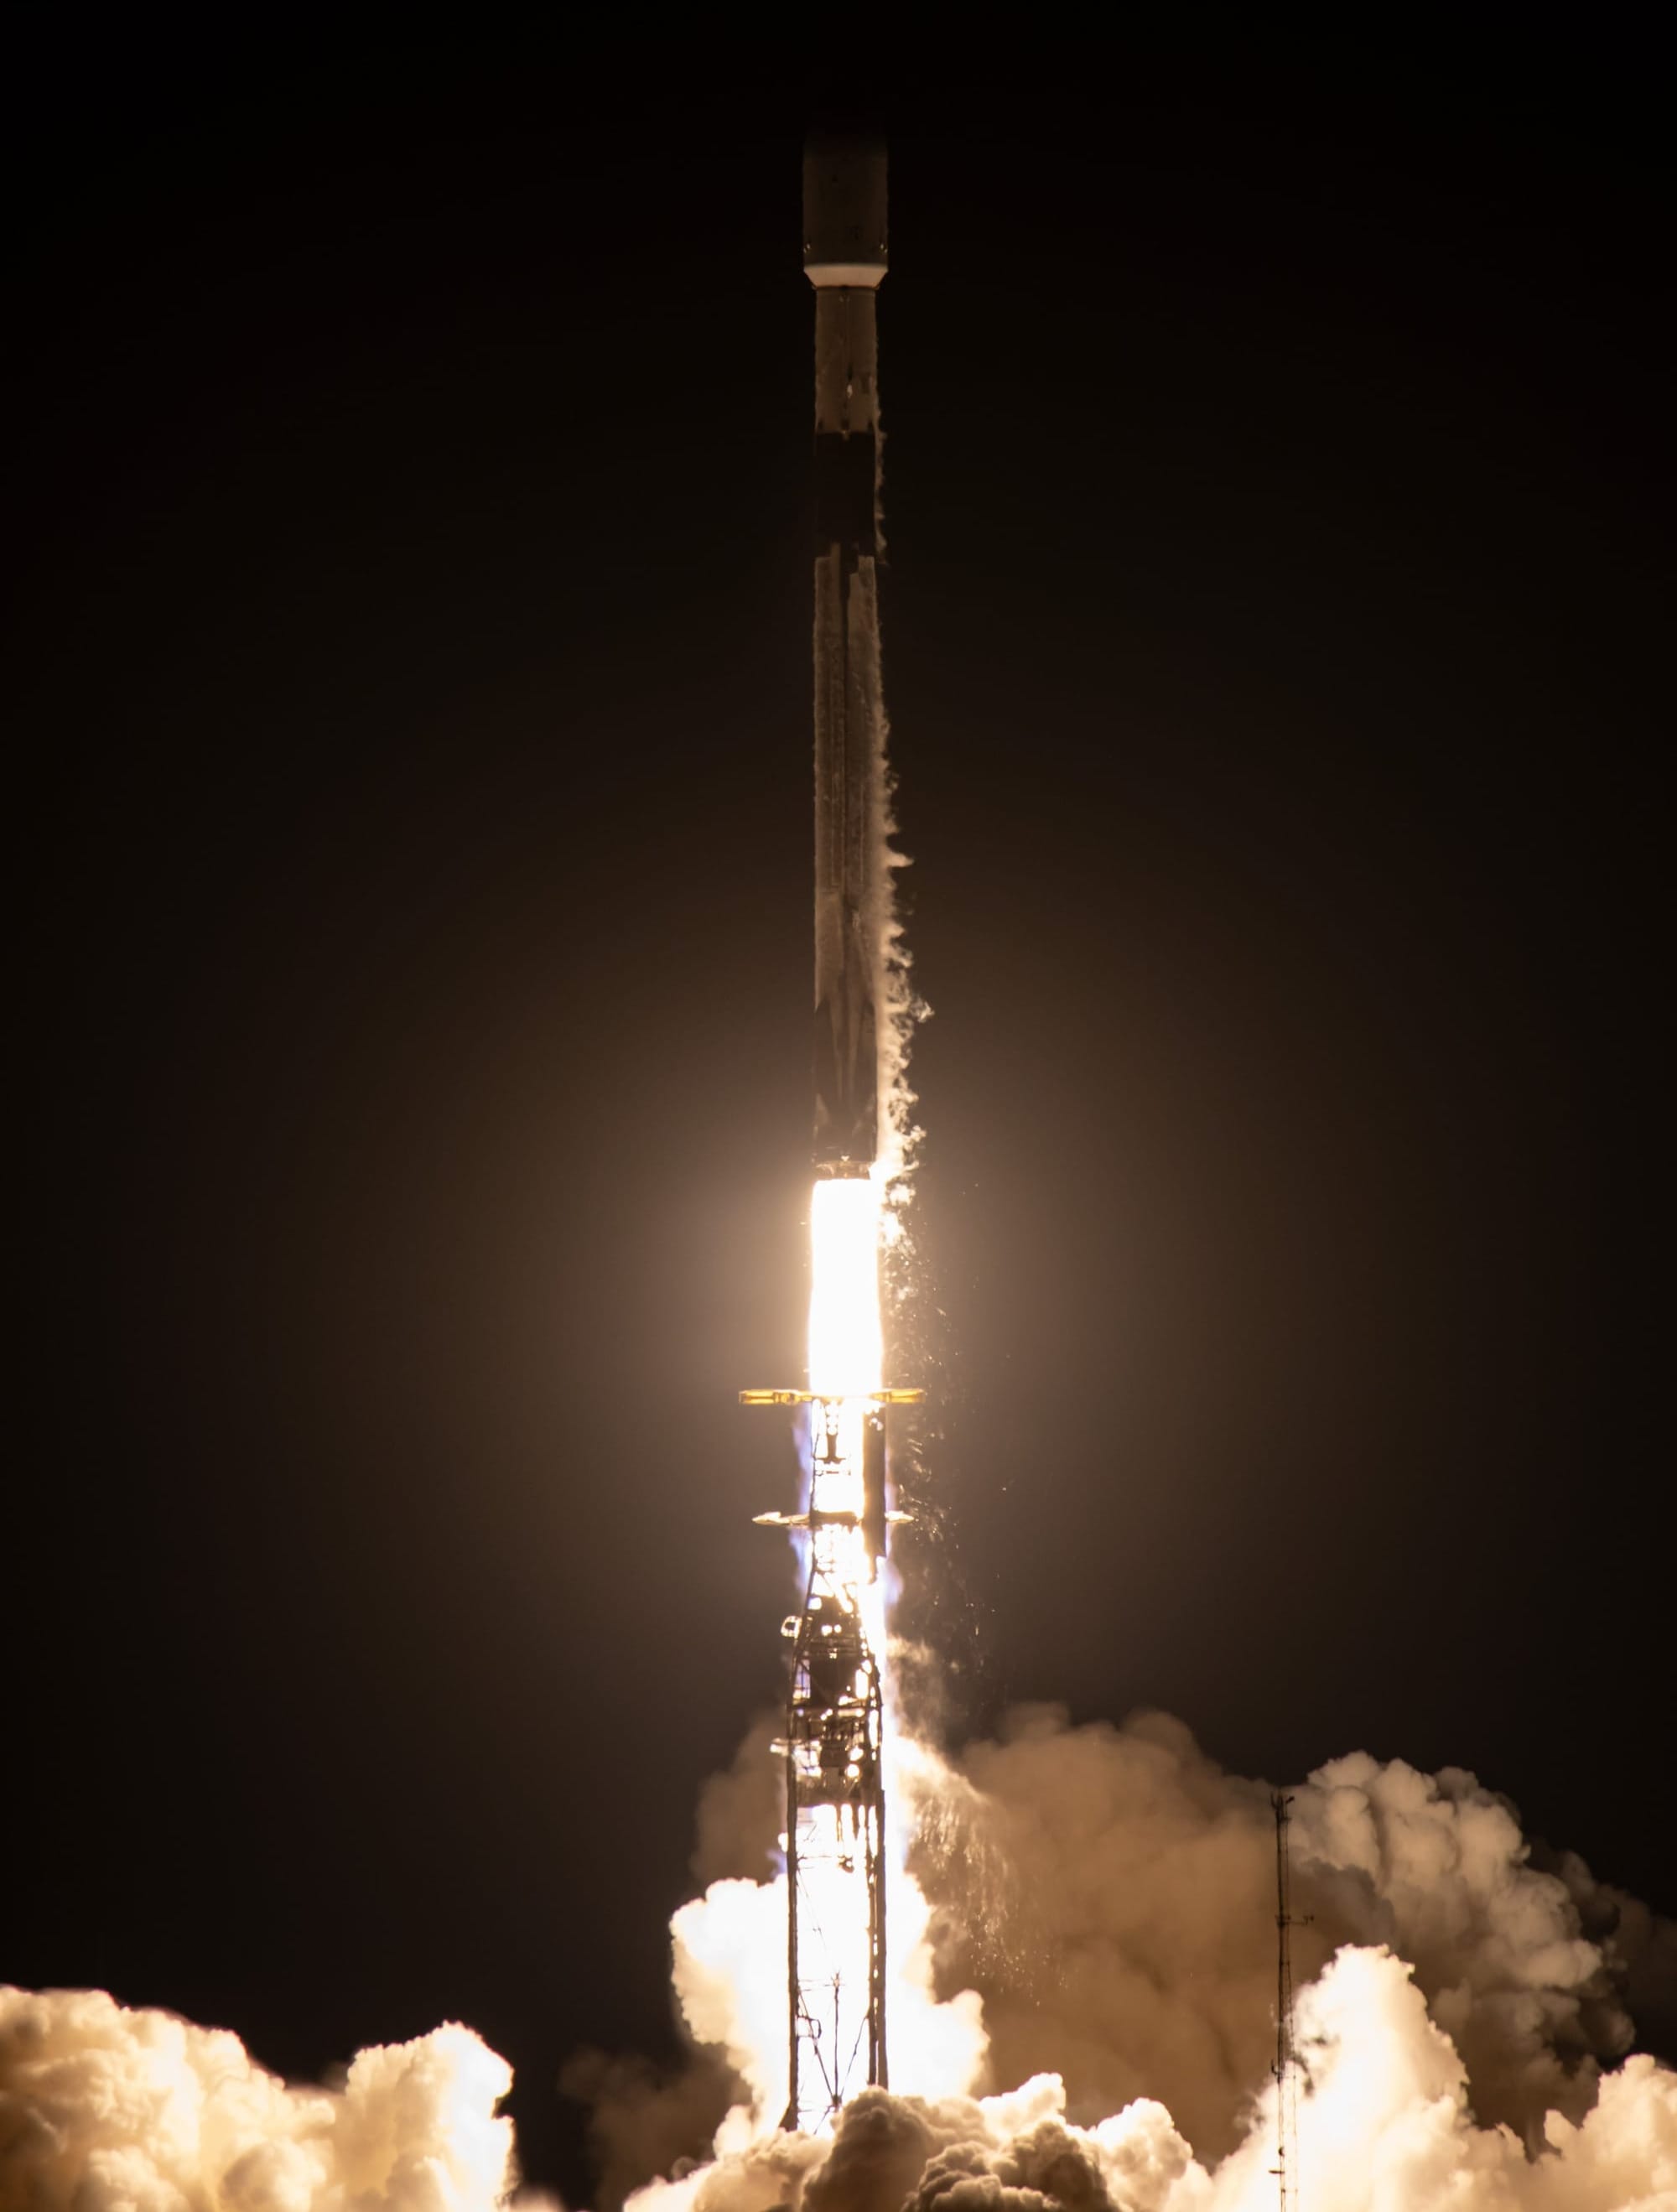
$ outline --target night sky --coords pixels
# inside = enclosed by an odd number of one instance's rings
[[[0,1979],[109,1989],[238,2030],[267,2065],[300,2075],[458,2016],[512,2059],[525,2163],[538,2181],[586,2186],[560,2064],[582,2044],[671,2055],[666,1916],[687,1893],[696,1793],[780,1690],[788,1558],[749,1517],[791,1498],[788,1434],[734,1392],[800,1378],[808,1104],[810,292],[799,267],[799,141],[830,88],[810,53],[547,44],[202,43],[78,24],[14,55],[11,758],[19,1307],[4,1546],[8,1747]],[[918,1623],[946,1657],[957,1735],[1020,1698],[1060,1698],[1080,1720],[1163,1705],[1235,1770],[1289,1780],[1346,1749],[1474,1768],[1546,1840],[1671,1910],[1674,1518],[1668,1481],[1663,757],[1671,575],[1656,460],[1669,407],[1652,63],[1601,17],[1587,46],[1220,46],[1212,27],[981,72],[888,59],[877,88],[892,143],[892,270],[882,295],[890,698],[922,1030],[920,1352],[936,1540],[904,1547]]]

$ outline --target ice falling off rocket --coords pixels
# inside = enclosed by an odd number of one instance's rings
[[[741,1393],[743,1402],[807,1407],[805,1497],[801,1512],[760,1516],[765,1524],[793,1529],[803,1573],[802,1606],[782,1624],[793,1656],[785,1738],[789,2092],[784,2124],[818,2133],[860,2088],[888,2082],[885,2009],[885,1731],[888,1712],[884,1571],[889,1522],[885,1409],[921,1394],[885,1388],[879,1288],[883,1013],[890,909],[878,597],[879,433],[875,305],[886,266],[886,173],[884,147],[864,141],[812,139],[804,163],[804,266],[815,290],[814,595],[815,949],[814,1143],[807,1387]]]

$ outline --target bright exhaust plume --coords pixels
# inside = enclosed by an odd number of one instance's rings
[[[883,1387],[883,1346],[878,1279],[881,1208],[875,1184],[866,1176],[818,1180],[813,1187],[811,1213],[811,1285],[808,1340],[809,1388],[819,1398],[865,1397]]]

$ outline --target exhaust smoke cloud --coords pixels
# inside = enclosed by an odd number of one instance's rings
[[[1300,1999],[1299,2039],[1311,2063],[1312,2094],[1300,2105],[1301,2200],[1322,2212],[1668,2212],[1677,2201],[1677,2076],[1638,2057],[1602,2078],[1595,2106],[1580,2124],[1552,2115],[1537,2159],[1509,2130],[1480,2128],[1471,2118],[1460,2054],[1431,2016],[1406,1965],[1384,1948],[1346,1948]],[[1273,2092],[1256,2100],[1241,2142],[1212,2172],[1195,2155],[1162,2103],[1143,2098],[1089,2127],[1068,2121],[1062,2084],[1048,2075],[1002,2097],[924,2101],[871,2090],[851,2104],[830,2147],[783,2138],[642,2193],[635,2212],[765,2212],[782,2203],[818,2212],[1253,2212],[1274,2204]]]
[[[914,1838],[908,1859],[924,1912],[919,2004],[907,2041],[921,2051],[921,2095],[859,2098],[829,2157],[765,2131],[748,2095],[720,2127],[714,2164],[641,2194],[634,2212],[763,2212],[807,2191],[812,2212],[893,2212],[949,2195],[957,2205],[1208,2212],[1273,2203],[1273,1835],[1267,1784],[1224,1773],[1169,1716],[1073,1729],[1057,1708],[1026,1707],[954,1763],[905,1744],[896,1784]],[[1300,2045],[1310,2076],[1300,2105],[1302,2201],[1325,2212],[1408,2212],[1408,2208],[1677,2206],[1677,2075],[1628,2052],[1635,2033],[1626,1999],[1677,1989],[1677,1931],[1569,1857],[1540,1869],[1509,1804],[1461,1769],[1434,1776],[1358,1753],[1328,1763],[1293,1792],[1294,1910],[1310,1919],[1297,1934]],[[775,1843],[762,1729],[704,1795],[700,1867],[720,1878],[674,1923],[677,1991],[690,2032],[720,2046],[763,2112],[759,2057],[751,2051],[754,1981],[772,1987],[776,1884],[763,1878]],[[614,2176],[627,2176],[675,2089],[667,2083],[597,2112],[598,2138]],[[924,2039],[941,2012],[969,2030],[968,2040]],[[703,1950],[710,1965],[696,1993],[694,1955]],[[766,1993],[760,2008],[771,2039],[778,2020]]]
[[[998,1741],[974,1745],[955,1769],[922,1763],[914,1863],[933,1906],[939,1972],[981,1992],[995,2080],[1006,2084],[1048,2069],[1064,2075],[1075,2116],[1093,2118],[1142,2094],[1163,2099],[1201,2153],[1220,2155],[1233,2144],[1245,2098],[1273,2056],[1273,1841],[1268,1784],[1224,1773],[1180,1723],[1159,1713],[1073,1729],[1053,1707],[1016,1711]],[[1626,1989],[1677,1984],[1673,1930],[1568,1860],[1552,1875],[1534,1866],[1514,1808],[1461,1769],[1431,1776],[1359,1753],[1329,1762],[1291,1793],[1294,1911],[1310,1918],[1294,1936],[1297,1975],[1310,1979],[1342,1944],[1387,1945],[1413,1969],[1417,1986],[1466,2065],[1476,2115],[1539,2141],[1547,2111],[1578,2117],[1589,2107],[1600,2065],[1620,2058],[1633,2039]]]
[[[448,2024],[410,2044],[362,2051],[337,2089],[290,2087],[255,2064],[235,2034],[193,2026],[161,2011],[127,2009],[100,1991],[34,1993],[0,1986],[0,2205],[7,2212],[491,2212],[508,2201],[515,2182],[512,2124],[495,2111],[512,2084],[511,2069],[466,2027]]]
[[[763,2115],[782,2039],[783,1900],[769,1862],[775,1802],[765,1728],[703,1798],[700,1863],[712,1884],[674,1923],[677,1991],[697,2049],[687,2075],[662,2083],[633,2065],[585,2062],[569,2084],[594,2096],[605,2206],[644,2180],[631,2212],[1267,2212],[1273,2203],[1273,1841],[1266,1786],[1224,1773],[1166,1716],[1080,1728],[1038,1706],[951,1762],[908,1747],[896,1781],[924,1920],[901,1948],[906,2094],[866,2091],[826,2139],[779,2133]],[[1627,1994],[1670,1997],[1677,1932],[1569,1858],[1540,1869],[1508,1803],[1459,1769],[1433,1776],[1358,1753],[1328,1764],[1293,1792],[1294,1907],[1315,1917],[1299,1936],[1298,2042],[1309,2078],[1298,2104],[1300,2202],[1312,2212],[1677,2212],[1677,2074],[1634,2053]],[[498,2114],[511,2069],[464,2027],[359,2055],[335,2089],[289,2087],[255,2064],[233,2034],[120,2006],[101,1993],[0,1991],[0,2205],[5,2212],[498,2212],[517,2188],[511,2124]]]

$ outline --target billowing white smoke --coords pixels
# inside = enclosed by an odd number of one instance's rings
[[[1267,1786],[1225,1774],[1166,1716],[1075,1729],[1054,1709],[1028,1708],[953,1768],[921,1749],[895,1778],[916,1840],[909,1861],[927,1908],[933,1986],[966,2008],[981,1996],[989,2057],[977,2037],[944,2053],[974,2087],[1037,2080],[1022,2120],[1017,2099],[951,2098],[959,2072],[922,2078],[923,2099],[864,2100],[831,2153],[779,2139],[751,2145],[751,2115],[737,2108],[718,2137],[719,2162],[637,2201],[640,2212],[763,2212],[809,2189],[810,2212],[854,2212],[826,2200],[857,2191],[857,2212],[894,2212],[907,2199],[1051,2203],[1202,2212],[1273,2203],[1273,2112],[1265,2094],[1273,2046],[1273,1831]],[[1302,2036],[1310,2046],[1311,2093],[1300,2101],[1311,2212],[1656,2204],[1677,2184],[1677,2077],[1640,2057],[1603,2075],[1632,2038],[1620,1993],[1672,1932],[1570,1860],[1556,1875],[1534,1869],[1511,1807],[1459,1770],[1433,1777],[1358,1753],[1330,1764],[1291,1793],[1295,1911],[1312,1917],[1297,1938]],[[761,1731],[706,1794],[703,1868],[724,1877],[676,1920],[677,1980],[691,2029],[721,2044],[770,2119],[785,2013],[777,1945],[784,1901],[772,1883],[744,1878],[770,1849],[776,1804]],[[617,2105],[605,2130],[619,2180],[633,2168],[637,2116],[632,2098]],[[1050,2186],[1055,2146],[1077,2156]]]
[[[919,1838],[910,1859],[930,1910],[922,2017],[959,2031],[920,2078],[931,2086],[971,2070],[982,2047],[975,1990],[990,2033],[989,2079],[1025,2084],[1000,2096],[866,2093],[828,2142],[760,2131],[784,2034],[783,1905],[763,1857],[778,1807],[763,1730],[701,1808],[703,1871],[720,1884],[676,1929],[693,2029],[722,2044],[680,2082],[656,2086],[630,2068],[595,2070],[616,2193],[704,2142],[733,2098],[714,2162],[641,2192],[634,2212],[1268,2212],[1273,2203],[1272,1828],[1264,1786],[1225,1775],[1163,1716],[1080,1730],[1036,1708],[951,1768],[924,1753],[896,1782]],[[1670,1931],[1569,1860],[1552,1875],[1533,1866],[1510,1808],[1461,1771],[1431,1777],[1359,1754],[1329,1764],[1294,1792],[1295,1909],[1315,1917],[1299,1939],[1298,2039],[1309,2079],[1298,2101],[1298,2174],[1303,2212],[1677,2212],[1677,2074],[1624,2051],[1631,2033],[1620,1991],[1668,1971]],[[236,2039],[91,1994],[0,1991],[0,2212],[494,2212],[513,2182],[511,2125],[496,2113],[510,2071],[464,2027],[359,2056],[337,2090],[293,2090],[256,2067]],[[744,1943],[752,1962],[743,1984],[703,1953],[711,1938]]]
[[[677,1911],[671,1924],[674,1989],[684,2024],[696,2044],[720,2053],[738,2099],[718,2140],[731,2149],[778,2123],[787,2099],[786,1886],[778,1853],[784,1803],[774,1717],[756,1723],[727,1773],[712,1777],[701,1796],[694,1868],[704,1893]],[[979,1995],[938,1977],[930,1908],[906,1862],[913,1850],[916,1822],[950,1776],[937,1755],[899,1731],[887,1740],[889,2041],[894,2081],[914,2094],[933,2097],[967,2090],[983,2075],[987,2042]],[[660,2140],[659,2121],[671,2087],[611,2073],[611,2110],[598,2114],[599,2148],[615,2182],[633,2173],[640,2146]]]
[[[923,1765],[914,1864],[933,1906],[940,1979],[981,1992],[997,2082],[1051,2070],[1065,2077],[1074,2117],[1095,2118],[1144,2094],[1162,2098],[1202,2155],[1221,2155],[1237,2138],[1247,2099],[1273,2055],[1274,1838],[1267,1785],[1224,1773],[1168,1716],[1072,1729],[1054,1708],[1015,1712],[1000,1741],[973,1746],[955,1772]],[[1294,1939],[1298,1978],[1313,1976],[1342,1944],[1386,1944],[1414,1968],[1417,1984],[1466,2063],[1476,2116],[1540,2140],[1546,2112],[1589,2110],[1600,2063],[1622,2055],[1633,2033],[1619,1991],[1669,1933],[1571,1860],[1565,1880],[1534,1869],[1512,1808],[1460,1769],[1431,1777],[1359,1753],[1331,1762],[1292,1791],[1293,1909],[1312,1919]],[[1601,1940],[1585,1940],[1583,1913]]]
[[[749,2094],[724,2121],[716,2140],[723,2152],[742,2148],[776,2125],[787,2101],[787,1884],[783,1872],[766,1881],[727,1877],[711,1883],[703,1896],[678,1911],[672,1923],[674,1987],[687,2030],[696,2044],[720,2047]],[[886,2004],[892,2077],[902,2088],[927,2096],[962,2093],[977,2080],[984,2066],[986,2041],[979,1996],[967,1989],[940,1997],[934,1988],[928,1909],[914,1878],[901,1869],[907,1838],[902,1838],[888,1881],[888,1980]],[[900,1811],[907,1746],[888,1743],[888,1804]]]
[[[128,2010],[98,1991],[31,1993],[0,1986],[0,2205],[5,2212],[490,2212],[506,2202],[513,2180],[513,2125],[495,2110],[511,2086],[511,2069],[468,2028],[449,2025],[410,2044],[362,2051],[339,2090],[293,2089],[255,2064],[234,2034],[201,2028],[156,2010]]]
[[[1431,2020],[1407,1966],[1382,1948],[1344,1949],[1300,2000],[1299,2033],[1310,2057],[1312,2092],[1300,2105],[1298,2175],[1301,2201],[1313,2212],[1671,2212],[1677,2201],[1677,2076],[1638,2057],[1602,2079],[1595,2107],[1579,2124],[1552,2116],[1542,2154],[1534,2160],[1511,2130],[1479,2128],[1469,2116],[1464,2069],[1451,2042]],[[1242,2143],[1212,2172],[1195,2156],[1162,2104],[1144,2099],[1088,2128],[1067,2123],[1060,2082],[1047,2075],[1003,2098],[920,2101],[870,2091],[848,2109],[831,2148],[776,2141],[641,2193],[634,2212],[767,2212],[777,2203],[798,2212],[1268,2212],[1274,2203],[1273,2108],[1261,2100]]]

